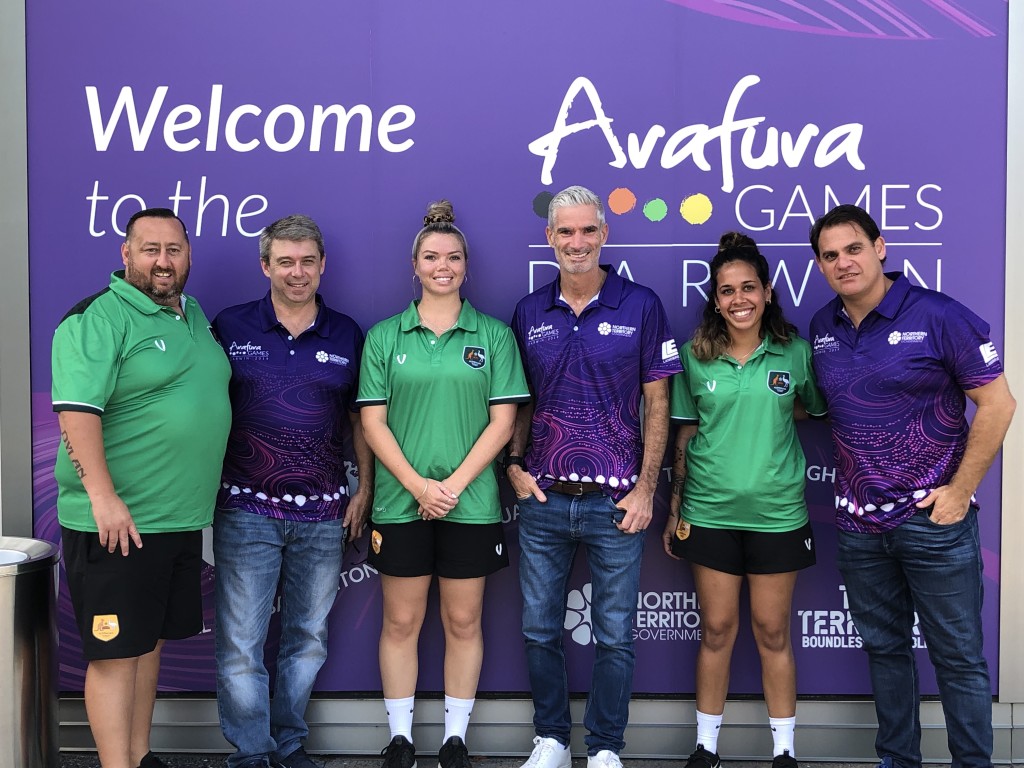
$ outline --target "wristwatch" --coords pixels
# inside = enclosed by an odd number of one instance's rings
[[[506,455],[503,460],[502,465],[503,470],[506,474],[511,466],[515,465],[521,467],[525,472],[526,468],[524,457],[512,455]]]

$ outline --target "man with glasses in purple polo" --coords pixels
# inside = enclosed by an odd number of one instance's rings
[[[521,300],[511,323],[522,352],[533,401],[519,409],[515,432],[504,464],[519,502],[520,579],[524,602],[523,627],[535,714],[534,749],[524,768],[569,768],[571,719],[562,639],[568,579],[577,548],[584,543],[591,572],[591,614],[596,647],[592,684],[585,715],[588,768],[619,768],[634,668],[632,623],[636,608],[644,533],[652,519],[653,497],[664,456],[668,430],[668,378],[681,370],[678,352],[661,303],[654,291],[622,278],[598,260],[609,231],[600,199],[584,187],[569,187],[550,200],[546,235],[559,264],[559,278]]]
[[[881,768],[917,768],[921,765],[918,679],[911,638],[916,612],[936,673],[954,767],[990,767],[993,744],[990,684],[981,631],[983,580],[975,491],[1000,448],[1015,408],[987,322],[944,294],[914,286],[899,272],[885,273],[886,245],[876,224],[863,209],[842,204],[814,222],[810,236],[818,267],[838,296],[815,314],[811,326],[814,370],[828,403],[836,455],[838,561],[853,618],[867,650],[878,724],[875,746]],[[970,425],[964,412],[968,397],[978,407]]]

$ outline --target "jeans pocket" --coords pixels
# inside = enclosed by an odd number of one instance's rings
[[[977,511],[977,506],[970,504],[966,513],[960,520],[950,523],[939,523],[934,521],[931,516],[934,509],[934,504],[920,510],[915,516],[920,518],[924,523],[927,528],[938,530],[946,530],[955,529],[968,523],[970,516]]]

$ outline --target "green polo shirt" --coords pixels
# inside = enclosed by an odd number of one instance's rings
[[[767,339],[743,367],[725,356],[706,362],[697,361],[692,352],[692,341],[683,346],[684,372],[673,377],[671,391],[671,417],[678,423],[698,424],[698,430],[686,448],[687,473],[681,515],[689,523],[705,527],[782,533],[801,527],[808,519],[805,497],[805,458],[797,436],[793,416],[794,399],[798,396],[809,414],[818,418],[826,413],[826,403],[816,384],[810,361],[810,345],[799,337],[785,345]]]
[[[126,504],[140,533],[199,530],[211,524],[231,417],[227,388],[232,370],[202,310],[193,298],[182,295],[184,317],[158,304],[125,281],[122,272],[114,272],[107,289],[78,303],[63,319],[55,331],[52,349],[52,399],[54,411],[81,411],[101,417],[105,457],[116,493]],[[62,444],[58,449],[55,474],[58,485],[58,518],[62,526],[81,531],[97,531],[89,498]]]
[[[464,300],[457,324],[437,338],[432,331],[421,326],[415,301],[402,313],[376,324],[367,334],[362,357],[357,406],[387,405],[387,423],[409,463],[424,477],[444,480],[460,465],[490,421],[489,407],[496,404],[527,402],[530,396],[513,334],[507,325],[474,309]],[[445,519],[456,522],[480,524],[500,521],[500,505],[495,471],[489,469],[482,472],[461,494],[459,502]],[[379,524],[402,523],[418,520],[416,500],[378,460],[377,462],[372,521]]]

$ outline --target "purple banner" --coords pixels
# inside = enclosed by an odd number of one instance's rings
[[[758,240],[772,264],[775,295],[802,330],[830,294],[806,241],[811,221],[839,202],[857,202],[872,212],[888,242],[888,268],[953,296],[987,318],[1002,348],[1003,297],[1007,0],[885,2],[752,0],[741,5],[701,0],[620,0],[490,3],[455,0],[440,7],[387,0],[365,3],[213,3],[184,0],[172,10],[125,0],[86,5],[41,0],[28,4],[31,326],[36,536],[58,539],[52,471],[58,431],[49,403],[51,332],[70,306],[106,286],[128,217],[143,206],[173,206],[192,232],[193,267],[188,289],[209,314],[266,292],[254,235],[271,220],[296,211],[313,216],[324,230],[329,258],[321,289],[330,304],[368,326],[402,309],[414,295],[409,248],[428,201],[449,197],[473,251],[466,295],[480,310],[508,320],[517,299],[557,274],[543,231],[547,198],[566,185],[584,183],[607,201],[611,236],[602,258],[622,274],[659,290],[680,343],[690,335],[704,297],[708,262],[722,231],[742,229]],[[792,623],[801,695],[868,694],[867,666],[835,566],[833,463],[827,426],[813,423],[800,431],[808,457],[807,492],[820,562],[798,580]],[[700,621],[688,567],[664,557],[657,536],[649,536],[638,602],[636,691],[655,694],[692,694]],[[379,691],[376,648],[381,613],[379,579],[363,561],[366,541],[346,555],[321,691]],[[515,565],[489,580],[485,611],[486,653],[480,691],[527,691]],[[213,686],[212,554],[207,554],[205,634],[168,645],[160,683],[168,690],[209,691]],[[994,468],[980,490],[986,583],[985,648],[997,681],[1000,472]],[[591,649],[588,575],[581,556],[571,583],[565,627],[573,689],[588,691]],[[61,688],[80,691],[84,667],[65,592],[61,592]],[[420,690],[441,690],[442,635],[434,602],[424,632]],[[760,693],[760,671],[748,624],[743,625],[734,658],[732,693]],[[505,488],[507,537],[516,559],[516,508]],[[659,533],[667,510],[667,470],[651,532]],[[921,638],[922,692],[937,690]]]

